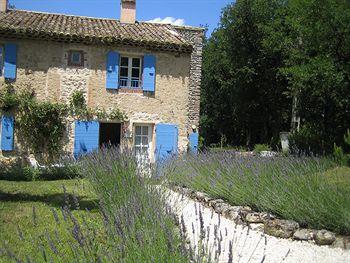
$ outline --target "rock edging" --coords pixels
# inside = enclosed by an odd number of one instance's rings
[[[253,211],[250,207],[237,206],[233,206],[220,199],[211,198],[210,196],[204,193],[192,190],[188,188],[179,187],[175,186],[173,190],[182,194],[203,204],[204,206],[212,208],[215,212],[236,223],[246,225],[254,230],[261,231],[268,235],[272,236],[300,241],[304,241],[316,244],[320,246],[328,245],[334,248],[340,248],[350,250],[350,236],[336,236],[333,232],[326,230],[319,230],[300,228],[299,224],[296,221],[280,219],[276,216],[269,213]]]

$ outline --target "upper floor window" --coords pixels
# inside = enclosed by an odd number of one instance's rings
[[[3,46],[0,45],[0,76],[3,76],[3,71],[4,65],[3,67],[4,63],[4,50]]]
[[[84,66],[84,55],[83,51],[71,51],[69,52],[68,61],[68,65],[71,66],[81,67]]]
[[[127,88],[140,89],[142,88],[141,79],[141,75],[142,61],[140,57],[131,57],[121,56],[120,65],[120,70],[119,87],[122,88]]]

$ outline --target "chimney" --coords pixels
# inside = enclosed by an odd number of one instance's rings
[[[0,12],[6,12],[7,10],[8,4],[8,0],[0,0]]]
[[[121,0],[121,12],[120,21],[121,23],[125,23],[134,24],[136,20],[136,0]],[[0,0],[0,1],[4,1],[5,0]]]

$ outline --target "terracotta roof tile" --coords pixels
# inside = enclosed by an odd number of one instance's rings
[[[157,49],[173,51],[190,52],[193,46],[178,34],[174,26],[163,24],[156,24],[144,22],[137,22],[134,24],[121,24],[118,20],[110,19],[84,17],[58,14],[42,13],[29,11],[15,10],[9,10],[6,12],[0,12],[0,35],[10,37],[14,37],[36,39],[44,39],[63,42],[72,42],[89,44],[124,45],[140,46]]]

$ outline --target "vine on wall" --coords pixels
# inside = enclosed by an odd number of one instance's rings
[[[94,109],[87,107],[86,101],[83,92],[79,91],[75,91],[72,95],[70,101],[69,106],[70,104],[70,111],[72,116],[81,120],[89,120],[93,119],[106,120],[118,120],[122,122],[126,121],[128,118],[126,114],[121,111],[117,108],[114,108],[108,112],[104,109],[98,108]]]
[[[16,125],[16,131],[22,146],[29,152],[37,154],[43,153],[43,157],[47,160],[52,160],[59,155],[63,147],[64,138],[68,116],[83,120],[97,119],[125,121],[128,117],[122,112],[116,108],[108,113],[103,109],[92,109],[87,107],[83,93],[78,91],[73,93],[69,105],[60,103],[46,102],[42,102],[37,100],[33,91],[25,91],[18,94],[10,83],[0,90],[0,107],[2,114],[9,113],[15,115]]]

